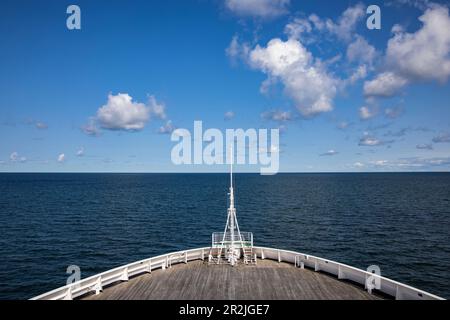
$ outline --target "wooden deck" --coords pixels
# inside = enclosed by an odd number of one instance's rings
[[[165,270],[157,270],[149,274],[144,274],[123,282],[104,288],[103,292],[98,295],[88,295],[82,299],[97,300],[234,300],[326,300],[381,299],[381,297],[367,293],[363,288],[355,284],[339,280],[332,276],[307,269],[296,268],[290,264],[277,262],[269,260],[258,260],[258,264],[249,266],[241,265],[234,267],[227,265],[210,265],[202,261],[193,261],[186,264],[177,264]]]

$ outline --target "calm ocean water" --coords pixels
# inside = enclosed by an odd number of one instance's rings
[[[209,245],[211,232],[223,230],[226,217],[228,178],[227,174],[0,174],[0,299],[23,299],[32,297],[65,284],[67,266],[74,264],[80,266],[83,278],[123,264],[172,251]],[[450,299],[450,173],[409,173],[404,174],[280,174],[272,177],[247,174],[236,174],[237,209],[241,231],[253,231],[256,245],[296,250],[335,260],[364,269],[373,264],[379,265],[383,275]]]

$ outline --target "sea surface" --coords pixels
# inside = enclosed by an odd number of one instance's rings
[[[0,174],[0,299],[26,299],[64,285],[68,276],[65,271],[69,265],[79,265],[82,278],[128,263],[167,252],[210,245],[211,232],[223,230],[226,219],[228,175],[224,174]],[[281,174],[274,176],[262,176],[255,174],[236,174],[235,181],[237,214],[241,230],[254,232],[255,245],[294,250],[334,260],[364,269],[371,265],[379,265],[382,275],[450,299],[450,173],[380,173],[375,174]]]

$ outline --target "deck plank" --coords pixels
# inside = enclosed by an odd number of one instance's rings
[[[361,287],[347,282],[341,281],[332,276],[307,269],[299,269],[288,263],[280,263],[270,260],[258,260],[258,265],[241,265],[234,267],[227,265],[210,265],[202,261],[192,261],[187,264],[181,263],[164,270],[156,270],[149,274],[144,274],[118,284],[105,288],[103,292],[98,295],[89,295],[82,299],[95,300],[230,300],[344,300],[351,300],[355,299],[364,300],[380,299],[379,296],[369,294]]]

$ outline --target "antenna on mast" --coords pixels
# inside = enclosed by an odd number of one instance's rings
[[[230,184],[231,190],[233,187],[233,165],[234,159],[233,146],[231,146],[230,149],[230,168],[231,166],[230,171]]]

